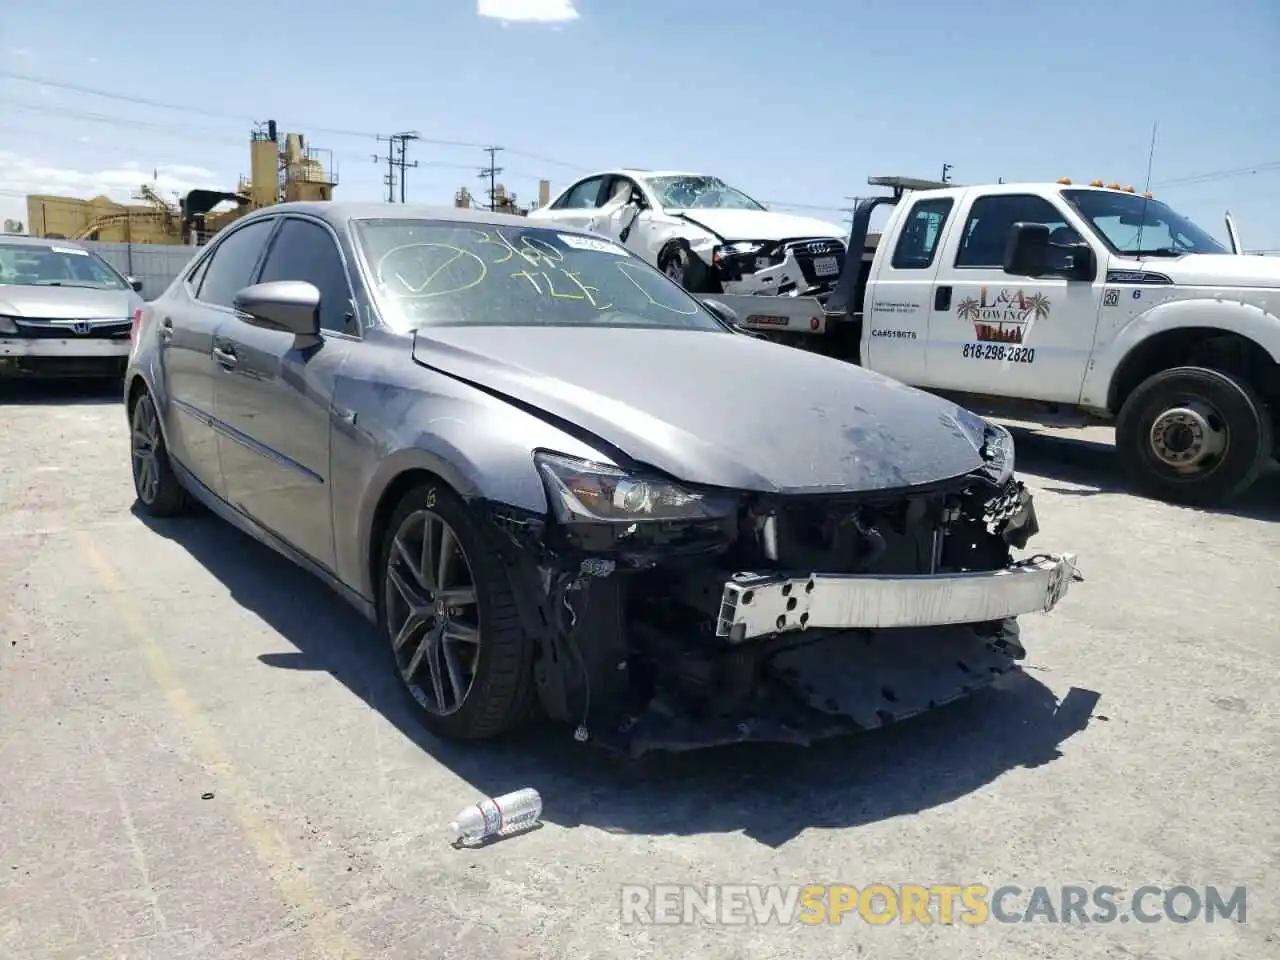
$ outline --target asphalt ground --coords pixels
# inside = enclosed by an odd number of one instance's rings
[[[1233,509],[1202,513],[1126,495],[1105,431],[1019,435],[1019,469],[1035,491],[1043,531],[1033,547],[1078,551],[1086,577],[1051,615],[1024,618],[1026,673],[968,700],[888,730],[807,749],[744,746],[630,764],[572,742],[569,730],[543,729],[513,742],[462,749],[433,740],[408,715],[374,631],[337,597],[277,556],[210,516],[155,524],[133,514],[124,414],[116,391],[0,384],[0,956],[4,960],[243,958],[769,958],[1250,958],[1280,956],[1280,776],[1280,612],[1280,472],[1273,470]],[[901,922],[870,924],[855,909],[835,924],[623,924],[624,884],[1018,885],[1004,915],[1025,910],[1034,887],[1119,887],[1120,917],[1111,922]],[[544,794],[544,827],[478,850],[453,849],[445,825],[468,803],[529,784]],[[1141,922],[1126,906],[1129,894],[1146,885],[1246,888],[1246,921]]]

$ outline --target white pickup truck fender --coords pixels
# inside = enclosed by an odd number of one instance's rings
[[[1106,409],[1110,387],[1115,374],[1131,351],[1164,331],[1202,326],[1240,335],[1258,344],[1280,364],[1280,291],[1229,289],[1199,289],[1191,299],[1166,300],[1133,317],[1107,339],[1105,312],[1099,327],[1097,344],[1085,375],[1080,402],[1086,408]],[[1167,290],[1177,296],[1178,288],[1140,288],[1155,298]],[[1252,297],[1254,302],[1245,301],[1241,297]]]

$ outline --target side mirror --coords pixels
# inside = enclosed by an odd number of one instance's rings
[[[1018,222],[1011,227],[1006,246],[1003,264],[1004,271],[1012,275],[1034,277],[1043,275],[1049,271],[1049,228],[1042,224]]]
[[[1090,282],[1097,278],[1097,258],[1093,248],[1087,243],[1081,242],[1071,246],[1071,260],[1066,272],[1069,280]]]
[[[126,281],[134,292],[141,293],[145,284],[142,279],[132,276],[125,277]]]
[[[741,329],[741,322],[737,312],[721,301],[711,299],[701,301],[706,308],[722,322],[736,329]]]
[[[300,281],[274,281],[246,287],[235,294],[234,307],[243,314],[245,321],[257,326],[305,337],[318,336],[320,327],[319,322],[320,291],[311,283]]]

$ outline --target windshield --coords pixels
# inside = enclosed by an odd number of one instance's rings
[[[1132,256],[1178,256],[1191,253],[1222,254],[1229,252],[1209,234],[1162,202],[1123,192],[1095,190],[1067,190],[1062,193],[1079,213],[1088,220],[1115,253]]]
[[[14,285],[79,287],[106,290],[123,290],[129,287],[123,278],[100,257],[82,248],[9,243],[0,245],[0,284]]]
[[[656,194],[662,207],[668,209],[736,209],[765,210],[765,207],[735,188],[728,185],[718,178],[709,176],[661,176],[649,178],[645,181]]]
[[[427,220],[382,219],[355,221],[355,233],[370,271],[378,304],[390,325],[405,330],[430,325],[479,325],[647,327],[727,332],[726,328],[696,300],[668,278],[611,241],[539,227],[515,227]]]

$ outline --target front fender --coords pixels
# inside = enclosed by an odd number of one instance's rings
[[[366,597],[372,596],[369,557],[380,507],[404,476],[416,470],[436,475],[467,501],[490,501],[545,515],[549,506],[544,487],[533,460],[533,451],[540,448],[599,462],[610,462],[606,455],[551,424],[471,385],[422,369],[433,389],[410,397],[406,406],[398,401],[393,415],[359,421],[359,426],[334,426],[333,464],[335,533],[342,579]]]
[[[1227,299],[1232,293],[1223,291],[1216,295],[1224,299],[1185,299],[1160,303],[1130,320],[1107,342],[1099,345],[1090,361],[1081,396],[1081,406],[1105,410],[1114,377],[1128,355],[1155,335],[1171,330],[1201,327],[1237,334],[1256,343],[1280,364],[1280,317],[1274,311],[1253,303]]]

